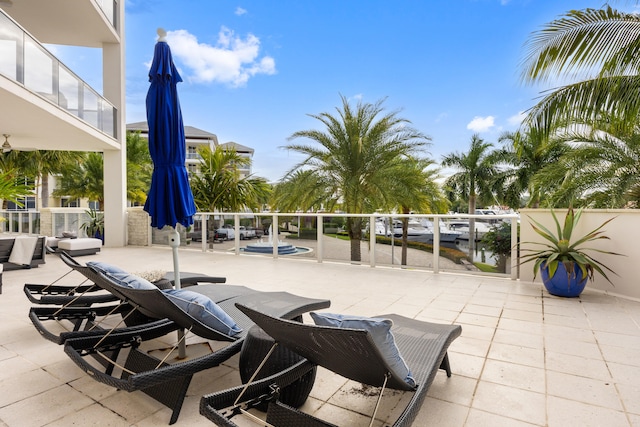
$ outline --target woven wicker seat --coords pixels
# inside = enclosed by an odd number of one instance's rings
[[[270,400],[274,395],[273,391],[288,385],[317,364],[346,378],[376,387],[384,386],[413,393],[405,408],[392,425],[397,426],[411,426],[439,369],[446,370],[447,376],[451,375],[447,354],[447,350],[452,341],[461,334],[461,326],[429,323],[392,314],[377,316],[393,320],[392,330],[397,345],[418,384],[414,390],[404,380],[394,374],[375,345],[368,330],[350,329],[303,324],[276,318],[252,308],[240,306],[238,308],[279,343],[306,359],[278,374],[252,383],[245,389],[238,387],[204,396],[201,400],[200,413],[220,426],[236,426],[228,415],[239,412],[235,403],[238,396],[242,395],[242,402],[251,401],[253,406],[260,395]],[[275,402],[271,402],[266,422],[277,427],[330,426],[327,422]]]

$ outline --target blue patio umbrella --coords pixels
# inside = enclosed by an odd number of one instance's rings
[[[159,38],[155,46],[154,57],[149,73],[150,86],[146,98],[147,119],[149,131],[148,136],[149,150],[154,166],[150,188],[144,208],[151,215],[151,226],[160,229],[166,226],[173,227],[169,237],[169,244],[172,248],[173,254],[175,285],[177,289],[181,288],[178,258],[178,248],[180,244],[180,238],[176,228],[177,223],[187,227],[193,224],[193,219],[196,209],[185,166],[186,148],[184,129],[181,110],[177,93],[177,83],[183,81],[173,62],[170,48],[165,40],[166,32],[159,27],[158,32]]]

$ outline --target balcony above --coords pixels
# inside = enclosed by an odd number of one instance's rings
[[[116,122],[117,112],[115,107],[70,70],[13,20],[0,11],[0,115],[3,119],[0,133],[11,135],[11,144],[14,149],[56,149],[90,151],[100,151],[119,148],[119,144],[115,137],[117,133]]]
[[[4,0],[0,2],[0,7],[32,35],[42,43],[92,47],[102,47],[104,43],[119,43],[120,41],[116,28],[118,24],[115,17],[117,9],[115,0],[91,0],[87,1],[69,0]]]

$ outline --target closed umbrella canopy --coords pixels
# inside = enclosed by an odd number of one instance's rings
[[[155,46],[154,57],[149,74],[150,86],[146,100],[149,148],[154,167],[150,189],[144,208],[151,217],[152,227],[162,228],[166,225],[174,227],[179,223],[186,227],[192,225],[196,209],[185,166],[186,148],[183,122],[176,84],[182,80],[173,62],[170,48],[164,39],[164,31],[158,30],[160,37]]]
[[[181,288],[178,252],[181,237],[175,228],[178,223],[186,227],[192,224],[196,209],[185,166],[186,146],[181,110],[178,98],[176,84],[182,80],[173,62],[170,49],[165,40],[166,32],[162,29],[158,29],[159,38],[155,48],[153,61],[149,74],[150,86],[146,100],[149,150],[154,166],[150,188],[144,208],[150,215],[152,226],[160,229],[167,225],[174,228],[169,236],[169,244],[172,249],[174,269],[174,285],[177,290]],[[186,349],[183,332],[179,330],[179,358],[186,357]]]

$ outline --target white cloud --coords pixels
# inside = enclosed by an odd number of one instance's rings
[[[243,15],[247,13],[247,10],[241,7],[237,7],[235,11],[235,14],[239,16]]]
[[[508,118],[508,123],[513,126],[519,126],[522,122],[526,116],[526,113],[523,111],[521,111],[517,114],[512,116]]]
[[[489,130],[495,126],[494,121],[495,118],[492,116],[482,117],[476,116],[468,125],[467,123],[467,128],[476,132],[484,132]]]
[[[198,42],[196,37],[185,30],[171,31],[166,35],[174,56],[179,59],[183,66],[187,68],[188,79],[198,83],[221,83],[236,87],[244,86],[250,78],[258,74],[272,75],[276,72],[275,61],[271,56],[264,56],[259,59],[260,40],[252,34],[248,34],[244,39],[238,36],[230,29],[222,27],[219,33],[216,46]]]

